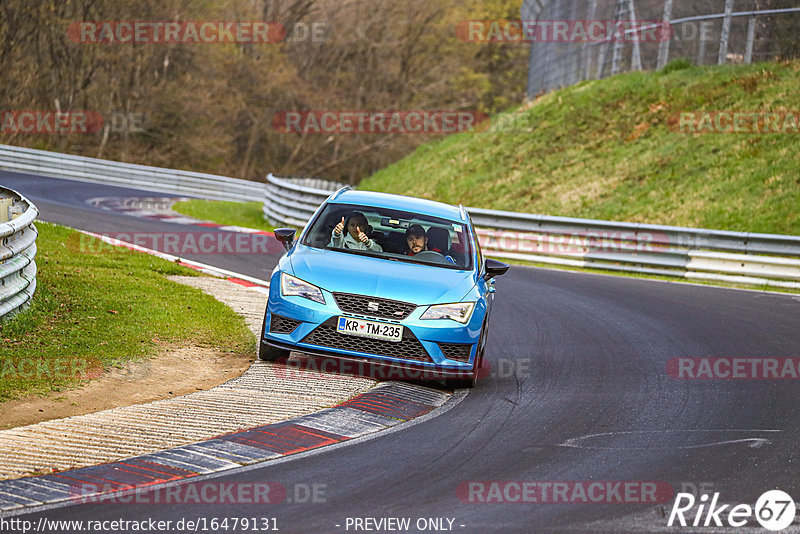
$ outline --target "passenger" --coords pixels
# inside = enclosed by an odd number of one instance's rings
[[[344,216],[339,223],[334,227],[329,245],[336,248],[342,248],[356,250],[367,250],[375,252],[383,252],[382,247],[367,235],[363,230],[369,231],[369,225],[366,216],[359,212],[355,212],[346,220]],[[346,225],[348,232],[343,235],[343,231]]]

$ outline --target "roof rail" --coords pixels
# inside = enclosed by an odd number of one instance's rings
[[[330,195],[329,199],[330,201],[335,200],[338,196],[344,192],[349,190],[353,190],[353,186],[347,185],[342,187]]]

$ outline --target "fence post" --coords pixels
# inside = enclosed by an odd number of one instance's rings
[[[642,67],[640,45],[641,33],[637,33],[633,35],[632,43],[632,47],[631,70],[642,71]],[[629,19],[632,27],[639,27],[640,23],[637,20],[634,2],[633,0],[628,0]]]
[[[582,51],[582,57],[584,68],[583,80],[591,79],[592,54],[591,53],[590,45],[587,41],[583,46]],[[597,0],[591,0],[588,13],[587,20],[589,23],[594,20],[596,16]]]
[[[745,58],[745,64],[751,64],[753,55],[756,24],[756,16],[750,16],[748,23],[748,27],[747,44]]]
[[[666,0],[664,6],[662,21],[663,21],[660,32],[661,40],[659,47],[657,70],[660,70],[664,68],[668,62],[670,48],[671,34],[668,39],[666,36],[672,15],[672,10],[673,0]]]
[[[611,73],[612,77],[621,71],[622,57],[625,42],[624,35],[619,29],[625,17],[627,10],[627,0],[617,0],[615,11],[615,26]]]
[[[699,35],[698,56],[696,61],[697,65],[703,65],[704,63],[706,52],[706,41],[704,37],[704,32],[701,31]],[[701,25],[702,27],[702,22]]]
[[[607,40],[604,44],[598,46],[599,50],[598,51],[597,79],[602,79],[604,74],[606,59],[610,45],[610,41]]]
[[[725,12],[723,22],[718,59],[718,64],[722,65],[726,63],[732,18],[734,4],[734,0],[726,0],[725,7]]]

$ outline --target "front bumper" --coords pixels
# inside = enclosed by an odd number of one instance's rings
[[[452,320],[423,320],[419,319],[428,306],[419,306],[405,319],[398,321],[343,312],[330,292],[322,289],[326,303],[322,304],[297,296],[284,297],[280,293],[280,282],[277,276],[272,281],[262,337],[263,342],[274,347],[298,351],[317,356],[333,357],[343,361],[379,363],[393,368],[422,373],[433,378],[463,377],[473,371],[485,308],[479,301],[469,322],[464,325]],[[403,341],[397,342],[374,340],[337,333],[334,325],[340,316],[363,318],[374,321],[402,325],[404,329]],[[283,327],[273,330],[273,318]]]
[[[300,351],[312,357],[322,358],[322,362],[301,362],[294,365],[300,370],[337,374],[353,375],[381,380],[431,380],[457,378],[471,378],[473,373],[472,368],[431,368],[409,363],[396,361],[378,360],[368,356],[362,357],[335,352],[317,348],[306,348],[274,341],[266,340],[267,345],[282,349]]]

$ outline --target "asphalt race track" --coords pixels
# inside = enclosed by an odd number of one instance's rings
[[[86,201],[93,198],[110,196],[123,197],[178,197],[187,195],[169,194],[82,182],[34,176],[4,171],[0,171],[0,184],[8,188],[19,191],[36,205],[40,212],[40,220],[62,224],[74,228],[105,234],[112,234],[116,232],[140,233],[201,231],[215,233],[219,231],[214,228],[193,228],[189,226],[133,217],[87,205]],[[205,254],[188,254],[182,257],[262,279],[267,279],[280,257],[249,254],[220,254],[215,257]]]
[[[667,526],[674,494],[688,488],[704,488],[708,494],[719,492],[719,503],[754,503],[763,492],[778,488],[797,498],[800,493],[800,416],[797,379],[675,379],[666,371],[672,358],[733,358],[800,357],[800,297],[514,266],[498,283],[487,354],[491,370],[461,402],[439,416],[364,440],[227,473],[205,480],[217,484],[279,483],[287,489],[286,500],[272,504],[84,503],[44,511],[23,518],[118,520],[122,519],[187,520],[244,517],[273,518],[281,533],[391,531],[392,523],[355,522],[355,518],[410,518],[410,531],[505,532],[679,532],[688,530]],[[0,172],[0,183],[24,194],[39,207],[42,219],[96,232],[175,230],[175,225],[112,213],[87,206],[84,200],[102,195],[143,196],[141,191]],[[672,490],[658,502],[638,502],[636,497],[585,502],[571,493],[566,502],[497,502],[520,500],[514,481],[547,483],[652,482]],[[277,260],[275,256],[241,255],[199,256],[190,258],[265,280]]]

